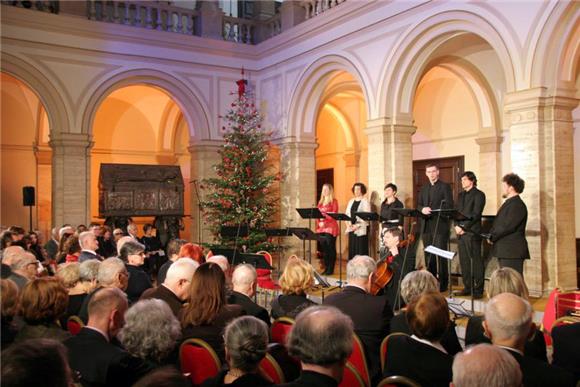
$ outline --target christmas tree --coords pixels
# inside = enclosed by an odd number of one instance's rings
[[[232,248],[245,246],[247,252],[256,252],[262,250],[273,251],[275,246],[269,242],[263,230],[271,222],[272,217],[276,212],[278,200],[272,194],[272,183],[281,177],[268,171],[267,160],[271,145],[269,139],[271,134],[264,131],[261,127],[262,117],[255,105],[253,97],[246,92],[247,81],[243,79],[238,82],[238,98],[231,104],[231,108],[223,118],[227,125],[223,127],[225,143],[219,151],[221,162],[214,166],[217,177],[203,180],[202,188],[206,191],[205,199],[201,204],[205,218],[216,241],[214,244],[206,244],[211,248]],[[241,237],[232,236],[220,235],[221,226],[234,227],[235,234],[239,235],[245,226],[249,226],[249,235]]]

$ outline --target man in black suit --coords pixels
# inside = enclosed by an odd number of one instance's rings
[[[510,293],[501,293],[490,300],[486,306],[485,317],[483,324],[486,335],[491,339],[492,343],[505,349],[514,357],[519,364],[523,375],[523,383],[525,387],[542,386],[575,386],[574,378],[572,374],[558,367],[552,366],[540,360],[524,355],[524,346],[533,328],[532,319],[533,310],[528,301]]]
[[[289,354],[300,360],[302,369],[300,377],[295,381],[280,385],[282,387],[336,387],[341,382],[346,362],[352,351],[353,343],[353,324],[350,318],[335,308],[326,306],[312,306],[301,312],[298,316],[288,339]]]
[[[79,262],[81,263],[90,259],[94,259],[103,260],[96,252],[99,246],[99,241],[98,243],[97,236],[91,231],[84,231],[79,236],[79,244],[82,250],[79,256]]]
[[[490,231],[490,242],[493,244],[492,249],[492,255],[498,258],[500,267],[511,267],[523,275],[523,261],[530,258],[527,241],[525,237],[525,233],[528,213],[527,208],[520,196],[524,189],[525,183],[518,175],[511,173],[503,177],[502,181],[503,197],[507,199],[500,208],[497,214]]]
[[[439,180],[440,171],[437,165],[427,163],[426,172],[429,182],[422,187],[417,202],[417,209],[427,218],[422,218],[422,239],[424,247],[431,245],[448,251],[449,234],[450,224],[448,217],[433,213],[433,210],[453,208],[453,197],[450,185]],[[442,292],[447,290],[448,284],[448,269],[446,260],[431,254],[426,254],[426,263],[428,270],[438,278]]]
[[[80,375],[81,383],[85,386],[130,386],[134,383],[150,369],[139,359],[132,357],[129,353],[115,345],[112,342],[125,323],[124,315],[128,308],[127,296],[118,288],[104,288],[94,295],[89,304],[89,319],[87,325],[81,329],[78,335],[66,340],[64,343],[67,348],[70,367]]]
[[[343,291],[326,297],[324,301],[325,305],[335,306],[352,319],[355,332],[362,341],[369,368],[370,379],[376,381],[380,376],[380,356],[379,352],[381,341],[389,334],[390,321],[393,316],[392,308],[388,301],[386,295],[376,296],[370,294],[372,278],[376,269],[376,262],[370,256],[358,255],[347,263],[347,277],[348,285],[344,287]]]
[[[566,324],[554,327],[551,332],[553,344],[553,364],[574,373],[577,380],[580,380],[580,322],[570,324]]]
[[[463,280],[464,288],[458,295],[465,296],[473,294],[475,298],[482,298],[484,287],[484,264],[481,254],[481,237],[477,234],[481,233],[481,218],[486,201],[486,197],[484,193],[477,188],[477,179],[474,173],[470,171],[467,171],[462,174],[461,181],[463,190],[458,197],[457,210],[470,219],[458,222],[455,224],[455,231],[458,238],[460,263]],[[473,277],[473,290],[472,287],[472,275]],[[473,264],[473,273],[471,269]]]
[[[189,297],[189,291],[191,286],[191,282],[195,271],[199,266],[197,262],[189,258],[181,258],[171,265],[168,270],[165,280],[162,284],[155,288],[151,288],[147,290],[142,294],[141,299],[148,299],[153,298],[165,301],[169,306],[175,316],[179,319],[179,314],[183,304]]]
[[[267,310],[255,303],[252,299],[256,292],[257,282],[257,273],[254,267],[248,264],[243,264],[237,266],[232,275],[232,280],[233,290],[228,298],[228,303],[242,306],[248,316],[249,315],[259,318],[269,326],[271,325],[269,314]]]

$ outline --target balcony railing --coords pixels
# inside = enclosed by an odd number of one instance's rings
[[[21,1],[5,0],[0,1],[2,4],[11,5],[18,7],[37,10],[45,12],[53,13],[57,14],[59,11],[59,1]]]
[[[303,0],[301,3],[302,7],[306,10],[305,18],[309,19],[313,17],[330,9],[335,7],[347,0]]]

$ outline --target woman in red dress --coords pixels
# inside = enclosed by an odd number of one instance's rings
[[[333,195],[333,188],[331,184],[324,184],[322,188],[320,199],[317,206],[325,218],[319,219],[316,231],[322,239],[319,242],[319,249],[322,251],[325,270],[322,274],[327,275],[333,274],[337,254],[336,249],[336,238],[338,234],[338,226],[337,221],[327,215],[328,212],[338,212],[338,202]]]

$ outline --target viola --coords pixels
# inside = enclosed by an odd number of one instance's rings
[[[375,271],[371,285],[371,294],[377,295],[381,289],[382,289],[389,283],[392,278],[394,274],[393,270],[388,266],[388,260],[385,258],[377,263],[377,267]]]

